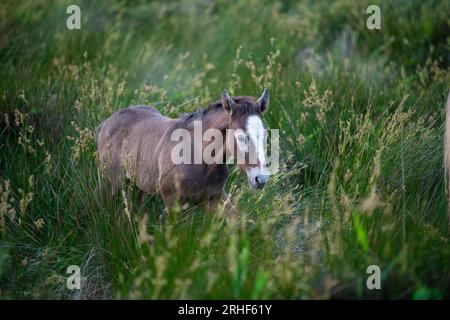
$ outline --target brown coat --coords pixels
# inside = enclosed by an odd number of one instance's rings
[[[223,188],[228,176],[228,170],[224,159],[223,163],[205,164],[183,164],[175,165],[171,158],[171,152],[178,141],[171,141],[172,134],[175,129],[182,128],[192,132],[194,125],[192,120],[198,120],[202,122],[202,128],[203,132],[209,128],[215,128],[223,131],[223,157],[226,157],[226,147],[229,137],[226,132],[229,128],[246,130],[246,119],[250,116],[257,116],[268,108],[268,91],[265,90],[262,97],[256,101],[251,97],[230,97],[224,89],[222,100],[211,104],[207,109],[196,112],[183,118],[173,119],[161,115],[159,111],[152,107],[140,105],[127,108],[116,112],[99,125],[97,136],[97,143],[99,159],[106,176],[110,179],[114,194],[126,178],[135,182],[138,188],[146,193],[162,195],[165,203],[170,208],[176,198],[183,202],[198,203],[206,200],[210,201],[225,195]],[[249,170],[251,165],[242,164],[241,169],[251,171],[252,183],[256,181],[267,181],[264,177],[254,175],[259,170]],[[261,182],[257,187],[262,187]]]
[[[171,141],[171,134],[176,128],[188,127],[183,119],[171,119],[161,115],[156,109],[146,106],[134,106],[115,113],[102,124],[98,134],[98,148],[100,161],[105,167],[115,190],[122,183],[125,177],[135,181],[138,188],[147,193],[154,194],[161,194],[167,203],[172,204],[174,194],[182,199],[198,202],[221,194],[228,172],[225,164],[212,166],[202,165],[172,165],[170,149],[177,143]]]

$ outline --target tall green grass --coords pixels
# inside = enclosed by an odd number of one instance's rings
[[[442,163],[444,104],[449,88],[449,4],[445,1],[378,1],[382,11],[382,30],[372,32],[365,27],[367,1],[343,0],[339,1],[215,1],[150,2],[142,1],[80,1],[83,29],[71,31],[66,28],[66,3],[58,1],[8,1],[0,5],[0,102],[0,298],[14,298],[244,298],[248,299],[271,298],[448,298],[450,274],[449,232]],[[223,88],[237,95],[259,95],[265,85],[271,90],[271,105],[264,119],[269,128],[280,128],[281,170],[260,193],[249,189],[243,175],[233,168],[226,188],[238,214],[230,215],[221,204],[213,215],[196,206],[164,215],[162,199],[152,195],[141,208],[137,203],[137,189],[129,184],[115,197],[107,193],[97,163],[94,138],[96,126],[114,111],[132,104],[152,104],[169,117],[204,107],[208,102],[218,99]],[[80,265],[83,277],[81,290],[66,289],[67,266]],[[382,290],[367,290],[368,265],[379,265],[382,273]]]

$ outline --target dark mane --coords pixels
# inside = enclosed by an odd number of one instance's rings
[[[195,111],[191,113],[186,113],[182,115],[181,119],[187,122],[196,119],[201,119],[205,116],[209,114],[223,109],[223,105],[221,100],[217,100],[217,101],[210,103],[206,108]],[[237,97],[232,97],[233,100],[237,102],[237,103],[245,106],[250,105],[255,102],[253,97],[245,96],[235,96]]]

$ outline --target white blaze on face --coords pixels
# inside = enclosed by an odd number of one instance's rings
[[[260,167],[264,167],[266,162],[265,157],[264,143],[265,143],[266,134],[264,126],[259,116],[254,115],[247,118],[247,134],[249,138],[249,143],[252,143],[254,147],[254,151],[256,152],[256,159],[252,159],[254,162],[257,158],[260,164]],[[255,158],[255,155],[252,156]]]
[[[251,164],[255,165],[258,161],[258,166],[249,166],[247,170],[247,176],[250,184],[253,187],[257,186],[258,181],[265,183],[267,179],[268,173],[266,166],[266,162],[265,145],[267,137],[267,133],[260,117],[255,115],[253,115],[248,117],[246,125],[246,133],[240,132],[236,135],[238,146],[242,152],[250,152],[249,158]]]

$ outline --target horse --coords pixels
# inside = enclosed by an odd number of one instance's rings
[[[213,208],[221,198],[225,202],[227,197],[224,187],[229,174],[228,167],[229,159],[244,159],[238,165],[240,170],[246,174],[249,185],[254,189],[260,189],[267,183],[269,176],[267,169],[264,146],[268,137],[261,116],[269,107],[269,90],[265,88],[259,99],[249,96],[230,96],[225,88],[222,92],[221,100],[210,103],[206,108],[178,118],[170,118],[163,115],[154,107],[142,105],[132,106],[118,111],[102,122],[97,129],[97,150],[102,171],[111,183],[113,195],[125,180],[133,180],[138,188],[144,195],[151,194],[161,196],[167,209],[171,208],[175,203],[182,204],[206,203],[208,208]],[[213,143],[200,137],[200,148],[196,148],[195,143],[188,139],[187,158],[201,160],[196,162],[177,163],[173,159],[174,149],[180,142],[173,139],[175,131],[183,130],[193,137],[196,125],[200,124],[202,135],[210,129],[218,130],[221,134],[219,148],[213,150],[212,157],[221,161],[206,162],[201,155]]]

